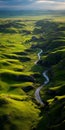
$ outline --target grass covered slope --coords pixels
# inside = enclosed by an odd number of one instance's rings
[[[41,20],[43,21],[38,21],[36,24],[37,28],[39,27],[41,31],[40,36],[41,34],[43,38],[44,36],[44,43],[42,39],[42,44],[38,43],[39,47],[43,48],[43,53],[42,58],[39,62],[40,65],[46,67],[47,67],[48,71],[48,76],[50,77],[50,81],[49,84],[44,87],[43,88],[40,93],[43,100],[46,104],[46,106],[44,110],[42,110],[41,114],[42,118],[37,128],[37,130],[43,130],[43,127],[45,130],[49,129],[52,130],[60,130],[65,128],[65,35],[64,37],[65,31],[65,23],[60,21],[59,22],[55,22],[54,19],[52,23],[52,21],[45,21]]]
[[[50,17],[50,19],[44,19],[47,17],[45,16],[42,21],[41,19],[40,21],[40,17],[35,18],[31,18],[31,20],[23,18],[24,19],[0,19],[0,129],[5,130],[14,130],[12,129],[21,130],[51,130],[56,130],[64,129],[65,125],[65,77],[64,79],[65,71],[65,24],[63,20],[60,20],[60,18]],[[43,88],[40,93],[42,99],[45,103],[45,107],[43,108],[40,107],[35,100],[34,93],[37,87],[39,87],[44,81],[42,74],[43,71],[49,68],[48,75],[50,79],[50,80],[49,84],[44,87]],[[41,55],[41,59],[36,66],[35,61],[39,60],[37,55],[40,49],[43,49],[43,54]]]
[[[33,130],[34,126],[35,128],[39,119],[38,115],[39,111],[39,110],[34,107],[36,107],[34,103],[32,103],[30,99],[25,95],[26,96],[21,96],[9,95],[11,94],[7,95],[1,94],[0,97],[0,129],[9,130],[9,129],[12,130],[12,129],[21,130],[25,129],[28,130],[32,128]]]
[[[30,49],[30,43],[26,43],[29,39],[30,41],[31,36],[32,26],[30,30],[28,30],[28,27],[30,23],[29,20],[27,26],[25,21],[25,25],[23,20],[2,20],[1,18],[0,23],[0,129],[5,130],[14,130],[12,129],[21,130],[27,130],[34,129],[39,121],[39,113],[40,111],[33,101],[31,95],[33,90],[35,90],[34,85],[35,79],[33,76],[34,73],[33,72],[31,69],[34,64],[34,62],[37,58],[37,56],[36,52],[32,51],[31,51],[29,56],[29,52],[26,51],[29,49]],[[31,22],[33,26],[33,22],[31,20]]]

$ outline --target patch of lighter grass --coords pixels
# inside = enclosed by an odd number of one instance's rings
[[[56,97],[58,100],[65,99],[65,95],[61,95],[63,96],[56,96]]]

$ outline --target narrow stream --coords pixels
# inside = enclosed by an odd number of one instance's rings
[[[45,105],[40,96],[40,91],[45,85],[49,83],[49,77],[47,76],[47,72],[49,71],[45,70],[42,74],[45,79],[44,83],[39,87],[36,89],[35,94],[35,98],[37,102],[44,106]],[[40,59],[41,57],[42,52],[43,54],[43,50],[40,50],[39,54],[38,52],[38,61],[35,62],[36,65],[37,63]]]

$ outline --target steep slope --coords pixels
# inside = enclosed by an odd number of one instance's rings
[[[48,75],[50,79],[50,80],[49,84],[44,87],[43,88],[40,93],[42,98],[46,105],[45,109],[41,111],[41,114],[42,118],[37,128],[37,130],[48,130],[48,129],[52,130],[52,129],[56,130],[64,129],[65,127],[65,35],[64,37],[65,31],[65,25],[63,21],[63,23],[57,22],[47,21],[41,20],[43,21],[39,21],[36,23],[36,27],[40,29],[39,38],[42,34],[42,36],[44,39],[43,41],[42,39],[41,45],[37,40],[37,45],[41,48],[43,48],[43,54],[41,60],[37,63],[40,65],[47,68],[48,70]],[[37,34],[36,30],[35,32],[35,36]]]

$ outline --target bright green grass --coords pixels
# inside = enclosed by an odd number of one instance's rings
[[[39,110],[36,108],[34,107],[36,107],[34,103],[33,103],[25,96],[21,96],[7,95],[1,94],[0,97],[0,107],[1,105],[0,110],[0,117],[3,117],[3,122],[1,124],[0,128],[2,128],[2,124],[4,121],[4,125],[3,129],[9,129],[13,130],[11,129],[14,128],[17,130],[26,130],[24,129],[29,130],[32,126],[32,128],[36,127],[37,123],[39,119],[38,114],[39,114]],[[5,108],[5,112],[4,110]]]
[[[61,17],[54,17],[50,15],[48,17],[46,16],[22,18],[19,18],[20,21],[17,22],[17,18],[13,19],[0,19],[0,23],[4,25],[4,32],[1,27],[0,32],[0,57],[1,55],[0,62],[0,76],[1,74],[0,83],[0,125],[0,129],[7,130],[14,130],[12,129],[21,130],[35,130],[33,129],[42,130],[46,130],[50,129],[50,130],[54,129],[55,130],[60,128],[63,129],[61,126],[63,126],[64,122],[64,115],[65,111],[64,106],[64,100],[65,98],[64,93],[65,77],[64,79],[65,74],[65,70],[64,72],[65,66],[64,62],[65,54],[65,38],[64,36],[65,32],[64,28],[65,26],[64,21],[65,23],[65,17],[62,17],[64,19],[60,19]],[[42,50],[43,48],[43,53],[41,57],[41,59],[44,63],[45,61],[55,63],[51,65],[51,69],[48,73],[48,74],[50,78],[50,82],[48,85],[44,86],[40,93],[43,101],[48,102],[49,107],[47,106],[46,105],[45,109],[38,107],[34,98],[34,93],[37,87],[39,87],[44,81],[44,77],[43,79],[42,73],[46,68],[47,70],[46,66],[39,64],[41,65],[35,65],[35,61],[39,59],[37,55],[39,51],[39,46]],[[56,59],[55,55],[61,55],[62,57],[60,61],[56,64],[55,65]],[[50,96],[49,91],[55,91],[57,95],[51,95]],[[33,39],[34,37],[38,39],[37,41]],[[12,23],[12,28],[10,23],[10,22]],[[29,18],[31,19],[29,22]],[[7,27],[7,25],[9,26],[11,27]],[[21,59],[25,59],[24,61]],[[18,26],[21,25],[20,27]],[[33,80],[30,79],[32,78]],[[40,112],[41,109],[41,114]]]

